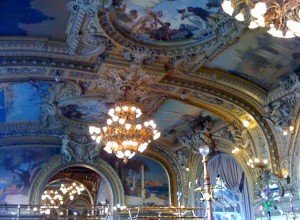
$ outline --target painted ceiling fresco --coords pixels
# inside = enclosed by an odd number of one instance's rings
[[[189,42],[196,42],[203,41],[212,37],[212,31],[216,16],[220,9],[220,1],[212,0],[141,0],[124,0],[122,4],[111,13],[112,20],[119,30],[128,36],[138,41],[151,44],[163,45],[167,42],[172,42],[172,45],[182,41]]]
[[[62,104],[59,107],[61,114],[69,119],[82,122],[89,123],[99,123],[97,122],[104,123],[106,120],[106,116],[111,104],[102,100],[94,99],[75,99]]]
[[[300,65],[300,38],[286,39],[277,38],[261,31],[249,31],[244,34],[239,42],[233,45],[228,49],[223,52],[207,65],[209,67],[217,68],[228,71],[234,74],[245,78],[256,83],[266,89],[270,88],[277,78],[284,74],[294,70]]]
[[[22,82],[18,83],[4,83],[0,84],[0,123],[21,122],[38,122],[40,119],[41,109],[51,83],[47,82]]]
[[[70,13],[67,11],[66,4],[69,0],[10,0],[8,1],[0,1],[0,36],[23,36],[44,37],[49,38],[53,40],[65,40],[66,37],[65,32],[66,27]]]
[[[156,122],[157,122],[158,130],[162,131],[163,137],[175,141],[177,136],[178,137],[182,136],[185,132],[190,130],[202,123],[207,119],[211,120],[215,123],[221,122],[221,119],[213,115],[207,111],[203,109],[172,99],[168,99],[165,103],[161,105],[157,111],[153,116]]]

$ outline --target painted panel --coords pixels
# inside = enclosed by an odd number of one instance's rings
[[[208,67],[225,70],[235,75],[243,77],[258,84],[264,88],[269,88],[277,79],[277,78],[286,73],[293,71],[299,66],[300,60],[300,38],[286,39],[273,37],[263,30],[247,31],[240,40],[240,41],[221,53],[212,62],[208,64]]]
[[[33,83],[25,82],[20,83],[6,83],[0,84],[0,123],[19,122],[38,122],[40,118],[40,112],[43,102],[51,83],[45,82],[31,82]]]
[[[65,40],[66,37],[65,32],[69,16],[70,15],[66,8],[66,4],[69,0],[9,0],[7,1],[0,1],[0,35],[11,36],[27,36],[44,37],[56,40]]]
[[[104,123],[111,103],[103,101],[104,100],[90,99],[75,99],[77,100],[72,100],[62,104],[59,107],[61,114],[66,117],[70,119],[82,122],[95,123],[97,122]]]
[[[170,196],[169,189],[170,191],[169,178],[166,169],[162,165],[156,161],[147,157],[137,155],[130,160],[125,164],[120,160],[115,158],[115,156],[102,152],[102,157],[110,163],[114,168],[118,174],[123,184],[124,189],[125,193],[126,205],[130,206],[149,205],[154,205],[161,206],[170,205]]]
[[[22,147],[24,148],[16,147],[15,148],[9,147],[11,148],[1,149],[0,152],[0,203],[15,204],[28,204],[29,195],[28,194],[31,185],[36,175],[39,171],[42,165],[52,156],[60,152],[60,148],[52,148],[40,149],[32,147]]]
[[[222,122],[219,118],[205,110],[176,100],[168,99],[164,104],[160,106],[160,107],[154,115],[154,118],[157,123],[158,129],[162,134],[164,138],[168,138],[175,141],[177,137],[181,136],[185,132],[194,128],[202,124],[206,120],[210,120],[216,123]]]
[[[128,36],[138,41],[141,41],[145,43],[162,45],[167,42],[177,42],[186,41],[190,43],[192,42],[205,41],[213,36],[212,30],[216,23],[217,14],[220,10],[220,0],[151,0],[126,0],[121,3],[122,4],[111,13],[111,17],[113,22],[119,30]]]

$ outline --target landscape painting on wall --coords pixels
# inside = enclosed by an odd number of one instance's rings
[[[169,42],[167,41],[178,42],[184,40],[188,40],[191,42],[195,42],[208,39],[213,36],[213,26],[215,26],[220,8],[220,1],[216,0],[134,0],[127,0],[122,1],[121,5],[115,9],[111,13],[112,20],[121,32],[125,33],[127,36],[146,43],[155,44],[159,44],[159,42]]]
[[[41,109],[51,83],[47,82],[22,82],[18,83],[4,83],[0,84],[0,123],[21,122],[38,122],[40,119]]]
[[[169,177],[167,172],[165,168],[158,162],[150,158],[139,155],[134,156],[133,158],[126,163],[120,160],[116,160],[115,157],[108,154],[106,154],[101,156],[106,159],[115,169],[119,176],[123,184],[126,197],[126,205],[131,206],[148,205],[165,206],[170,205],[170,194]]]
[[[67,9],[67,4],[68,0],[6,0],[2,0],[0,3],[0,18],[1,22],[0,29],[0,35],[5,36],[21,36],[44,37],[50,38],[54,40],[61,40],[65,41],[66,36],[65,31],[70,14]]]
[[[60,152],[60,148],[55,148],[39,149],[31,147],[9,147],[11,148],[1,149],[0,152],[0,203],[15,204],[28,204],[28,200],[29,196],[28,193],[32,183],[34,179],[44,163],[52,156]]]

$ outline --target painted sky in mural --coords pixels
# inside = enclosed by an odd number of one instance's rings
[[[40,113],[41,107],[46,96],[49,88],[51,84],[47,82],[23,82],[21,83],[6,83],[0,84],[0,123],[19,122],[38,122],[40,119]]]
[[[20,148],[10,148],[8,149],[1,149],[0,154],[0,203],[17,204],[28,204],[28,192],[33,181],[36,175],[45,161],[47,161],[51,156],[60,152],[60,148],[52,148],[42,149],[26,147]]]
[[[233,45],[228,49],[223,52],[212,61],[208,66],[209,67],[217,68],[226,70],[232,73],[243,77],[253,81],[266,89],[271,86],[273,82],[277,81],[277,78],[283,74],[287,73],[296,69],[300,62],[300,38],[288,39],[284,39],[273,37],[263,30],[257,30],[255,31],[250,31],[246,32],[239,42]]]
[[[162,132],[163,137],[168,138],[172,140],[176,140],[176,137],[183,135],[187,131],[197,126],[203,122],[207,119],[211,119],[215,123],[222,121],[221,120],[207,111],[202,109],[195,106],[189,105],[182,102],[176,100],[168,99],[163,105],[159,107],[157,111],[154,115],[154,118],[158,126],[158,130]]]
[[[217,16],[217,13],[220,9],[220,2],[216,0],[156,0],[152,1],[144,0],[124,0],[122,4],[111,13],[112,20],[118,28],[122,32],[136,40],[152,44],[159,44],[159,42],[176,41],[189,40],[189,42],[194,42],[208,39],[212,37],[212,28],[215,24]]]
[[[19,35],[23,36],[48,37],[55,40],[66,40],[65,31],[69,16],[70,15],[66,8],[66,4],[69,0],[11,0],[7,1],[0,1],[0,18],[1,22],[0,27],[0,35],[19,36]]]
[[[59,108],[61,112],[61,114],[70,119],[75,120],[82,122],[87,122],[92,123],[103,122],[104,124],[104,119],[109,109],[110,103],[106,102],[102,100],[92,99],[81,99],[77,100],[73,100],[66,103],[60,105]]]

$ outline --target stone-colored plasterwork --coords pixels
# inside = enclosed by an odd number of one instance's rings
[[[98,157],[100,152],[101,146],[94,141],[90,139],[90,137],[84,134],[67,134],[60,136],[62,144],[61,151],[62,155],[65,157],[68,162],[72,161],[81,162],[93,163],[96,157]]]
[[[300,106],[300,72],[293,72],[282,76],[279,80],[280,87],[273,92],[269,94],[267,102],[265,106],[265,110],[268,114],[267,120],[268,120],[280,131],[286,130],[289,126],[293,125],[295,118],[295,112],[297,112]]]

